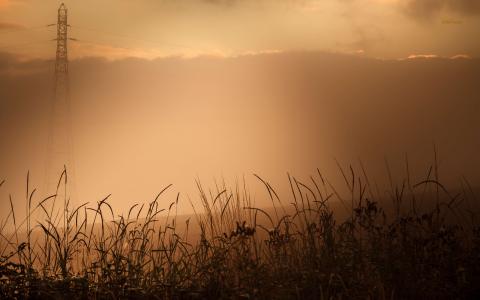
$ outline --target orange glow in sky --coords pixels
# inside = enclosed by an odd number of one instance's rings
[[[451,179],[460,174],[475,180],[480,178],[480,163],[476,157],[480,148],[480,89],[480,1],[460,0],[217,0],[65,0],[69,13],[69,42],[72,126],[78,195],[86,201],[96,201],[111,192],[121,208],[149,199],[170,182],[193,199],[196,195],[194,180],[197,176],[208,184],[223,177],[233,182],[255,172],[284,187],[286,171],[306,176],[318,168],[334,174],[337,169],[334,158],[347,164],[362,159],[379,181],[384,180],[384,156],[399,162],[394,169],[401,173],[406,152],[421,175],[431,162],[433,143],[439,148],[444,177]],[[19,199],[24,195],[26,173],[30,169],[33,184],[41,185],[45,162],[45,153],[53,85],[56,27],[46,25],[55,23],[60,0],[0,0],[0,181],[8,179],[0,191],[0,199],[7,199],[10,191]]]
[[[348,53],[361,53],[369,57],[388,58],[402,58],[418,54],[432,54],[449,57],[459,54],[480,55],[480,46],[477,38],[480,34],[480,5],[477,1],[461,0],[445,0],[433,1],[407,0],[403,1],[391,0],[287,0],[283,1],[267,0],[197,0],[163,1],[141,0],[137,1],[117,0],[105,0],[100,2],[91,0],[71,1],[66,0],[66,4],[70,11],[71,36],[79,40],[72,43],[71,57],[98,56],[117,58],[131,56],[152,58],[160,56],[177,55],[189,56],[202,54],[219,55],[237,55],[250,52],[272,51],[313,50]],[[0,4],[0,31],[7,31],[14,26],[29,28],[55,23],[56,8],[61,1],[43,0],[2,0]],[[51,57],[53,44],[39,42],[54,38],[54,28],[50,28],[50,32],[43,29],[8,34],[4,33],[1,44],[6,46],[30,41],[39,43],[16,48],[9,51],[25,55]]]

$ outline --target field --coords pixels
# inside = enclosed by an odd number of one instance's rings
[[[265,187],[271,205],[267,208],[253,207],[248,190],[243,186],[217,186],[214,193],[208,191],[197,181],[198,188],[203,207],[194,207],[196,214],[189,216],[179,216],[176,209],[179,199],[170,199],[168,208],[159,206],[165,187],[151,203],[134,205],[125,215],[116,216],[109,197],[92,206],[71,207],[62,187],[67,185],[66,172],[62,174],[55,195],[35,202],[34,191],[27,186],[27,203],[28,218],[17,221],[12,201],[8,217],[1,222],[0,263],[0,299],[80,299],[84,298],[99,299],[137,298],[170,299],[480,299],[480,229],[475,207],[475,191],[464,181],[461,188],[453,192],[439,182],[431,168],[422,182],[411,182],[409,177],[398,183],[390,182],[391,189],[386,194],[377,192],[362,169],[358,174],[351,169],[341,170],[349,196],[345,197],[319,172],[304,182],[288,175],[292,195],[287,199],[281,199],[269,183],[257,176]],[[41,222],[34,221],[33,215],[43,215]],[[14,224],[14,230],[7,230],[7,224]]]

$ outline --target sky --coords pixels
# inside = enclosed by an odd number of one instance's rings
[[[111,57],[135,56],[152,58],[157,56],[176,55],[192,56],[201,54],[222,55],[236,55],[250,52],[316,50],[347,53],[357,53],[371,57],[384,58],[403,58],[413,55],[436,55],[449,57],[459,55],[480,56],[480,46],[477,38],[480,34],[480,2],[473,0],[139,0],[135,1],[125,0],[79,1],[64,1],[70,11],[71,36],[79,40],[71,45],[71,57],[96,55]],[[0,30],[5,31],[42,26],[56,22],[56,9],[61,1],[45,0],[0,0]],[[18,53],[51,58],[53,43],[47,43],[55,34],[53,27],[22,32],[3,33],[2,44],[6,46],[31,42],[39,43],[13,49]]]
[[[246,178],[261,204],[266,195],[252,174],[256,173],[269,180],[284,194],[288,195],[287,171],[305,179],[319,168],[337,185],[342,182],[335,159],[347,168],[350,163],[358,168],[360,160],[380,186],[386,182],[385,159],[389,162],[395,178],[402,181],[407,154],[415,181],[423,180],[433,161],[433,147],[437,147],[441,178],[456,188],[463,176],[478,187],[480,176],[480,162],[477,156],[480,149],[480,90],[477,85],[480,74],[480,2],[463,0],[287,0],[283,1],[265,0],[199,0],[73,1],[64,1],[69,9],[70,37],[77,39],[69,42],[72,143],[77,201],[94,203],[110,193],[120,210],[125,210],[133,203],[150,201],[166,184],[175,184],[170,198],[179,190],[186,199],[196,197],[194,180],[198,178],[209,187],[222,178],[231,183]],[[0,181],[7,179],[0,189],[0,203],[8,204],[9,193],[18,204],[25,198],[26,173],[30,170],[30,184],[39,187],[39,196],[47,192],[41,190],[46,164],[49,124],[51,117],[55,45],[55,27],[45,25],[55,23],[59,1],[41,0],[0,0]]]

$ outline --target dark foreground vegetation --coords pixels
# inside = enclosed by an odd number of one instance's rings
[[[207,192],[198,184],[203,205],[191,219],[180,220],[176,215],[178,198],[163,210],[159,204],[162,193],[150,204],[133,206],[126,215],[116,216],[107,198],[92,207],[86,205],[70,208],[67,197],[60,191],[66,183],[66,173],[62,174],[56,194],[35,204],[33,192],[27,189],[27,218],[22,221],[16,220],[12,204],[8,218],[1,223],[0,264],[0,298],[63,299],[133,299],[140,298],[163,299],[480,299],[480,228],[474,207],[475,195],[466,182],[457,193],[450,193],[430,171],[425,179],[414,183],[408,178],[396,185],[392,181],[388,193],[378,193],[370,184],[365,172],[357,177],[351,168],[344,176],[348,197],[342,196],[319,172],[303,183],[289,176],[291,195],[288,199],[281,199],[270,185],[259,177],[271,202],[272,209],[254,208],[246,187],[237,186],[230,190],[225,186],[217,187],[214,193]],[[347,212],[343,217],[332,211],[340,207]],[[44,216],[39,223],[32,219],[39,214]],[[14,229],[9,231],[6,224],[14,224]]]

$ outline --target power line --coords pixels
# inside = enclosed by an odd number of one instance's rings
[[[134,48],[121,45],[116,45],[108,43],[99,43],[94,41],[81,39],[73,38],[72,37],[71,41],[87,45],[99,46],[110,47],[123,50],[139,51],[143,51],[147,52],[151,50],[149,50],[138,48]]]
[[[159,41],[143,39],[141,39],[134,37],[116,33],[109,32],[107,31],[89,28],[81,27],[75,25],[71,25],[72,30],[73,29],[79,29],[79,30],[95,32],[100,34],[126,39],[133,41],[142,42],[160,45],[165,46],[172,46],[177,47],[194,50],[195,48],[191,46],[183,44],[173,43],[167,43]]]
[[[127,40],[146,43],[156,45],[163,46],[176,47],[185,49],[196,50],[202,50],[194,47],[188,45],[175,43],[168,43],[160,41],[146,39],[142,39],[122,34],[91,28],[82,27],[68,24],[67,26],[72,29],[77,29],[77,30],[94,32],[101,35],[119,38]],[[26,31],[31,31],[41,29],[45,29],[51,32],[55,31],[48,28],[57,25],[56,23],[46,25],[30,27],[19,28],[6,31],[0,31],[0,35],[10,33]],[[77,42],[95,45],[99,45],[115,47],[124,49],[129,50],[140,50],[137,48],[128,47],[121,45],[113,45],[109,43],[95,42],[95,41],[80,39],[74,39],[70,38],[70,40]],[[37,41],[31,42],[0,46],[0,49],[4,49],[21,47],[48,42],[46,39],[45,41]]]

